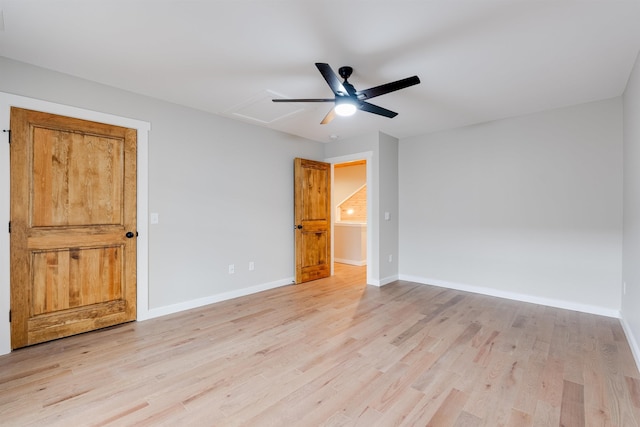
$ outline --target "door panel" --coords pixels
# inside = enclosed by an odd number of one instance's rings
[[[118,224],[122,222],[123,168],[123,139],[107,138],[91,135],[85,135],[52,129],[33,128],[33,196],[32,227],[69,225]]]
[[[12,347],[16,348],[136,319],[136,130],[27,110],[11,108],[11,273]],[[125,237],[129,230],[134,238]]]
[[[122,265],[118,260],[122,257],[123,247],[102,247],[98,248],[79,248],[51,251],[33,252],[32,257],[33,283],[31,315],[38,315],[82,306],[91,304],[102,303],[122,298]]]
[[[331,224],[330,191],[330,164],[326,163],[297,158],[294,162],[295,214],[296,229],[295,233],[296,271],[296,284],[329,276],[331,272],[330,247],[331,241],[330,228]]]

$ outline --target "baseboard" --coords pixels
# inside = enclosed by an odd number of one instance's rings
[[[628,324],[623,315],[620,320],[626,337],[630,347],[636,363],[636,367],[640,370],[640,348],[632,332],[631,328]]]
[[[386,285],[395,281],[399,280],[399,277],[396,275],[392,275],[394,276],[389,276],[381,279],[373,280],[368,280],[367,284],[380,287]]]
[[[463,291],[502,298],[552,307],[593,314],[620,319],[620,311],[603,307],[584,304],[575,303],[567,301],[510,292],[489,288],[440,280],[408,275],[400,275],[400,280],[404,280],[413,282]]]
[[[334,262],[351,265],[358,266],[363,266],[367,263],[366,259],[358,261],[359,260],[354,260],[338,258],[334,258]]]
[[[222,293],[166,306],[150,309],[144,318],[138,317],[138,321],[147,320],[175,313],[200,307],[211,304],[249,295],[268,290],[288,285],[294,283],[294,277],[288,278],[272,282],[232,291]]]

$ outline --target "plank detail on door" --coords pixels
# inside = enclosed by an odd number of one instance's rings
[[[136,130],[17,108],[11,108],[12,143],[11,148],[11,304],[12,316],[11,333],[12,349],[133,320],[136,316],[136,238],[126,238],[127,231],[136,231]]]
[[[295,225],[296,283],[301,283],[330,276],[331,272],[330,250],[331,246],[331,219],[330,196],[331,183],[330,172],[331,164],[304,159],[296,158],[294,162],[294,185]]]

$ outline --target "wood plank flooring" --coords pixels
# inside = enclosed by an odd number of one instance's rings
[[[438,426],[639,426],[640,414],[640,377],[619,321],[609,318],[400,281],[380,288],[364,285],[365,268],[336,264],[337,276],[301,285],[284,287],[148,321],[131,323],[22,349],[0,357],[0,426],[121,426]]]

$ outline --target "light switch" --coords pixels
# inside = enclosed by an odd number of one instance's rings
[[[385,212],[384,215],[384,219],[388,221],[390,220],[390,214],[389,212]]]
[[[151,213],[150,216],[150,220],[151,224],[158,224],[159,222],[159,214],[157,213]]]

